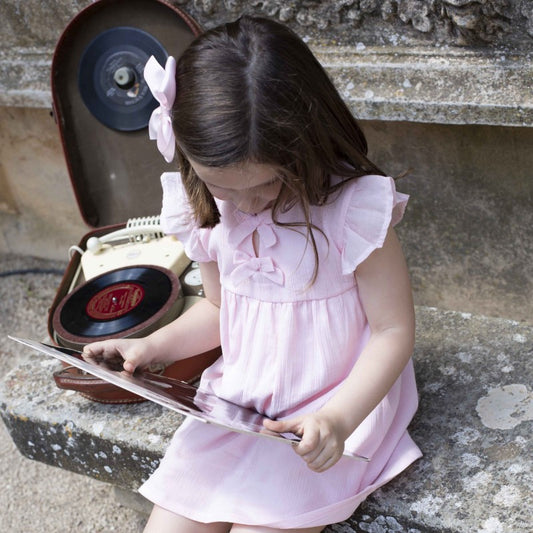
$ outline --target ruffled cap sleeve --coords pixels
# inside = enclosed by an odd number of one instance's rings
[[[345,217],[342,250],[342,272],[346,275],[351,273],[376,249],[382,247],[389,227],[395,225],[402,219],[409,196],[396,191],[395,184],[393,178],[376,175],[360,177],[346,189],[344,208]]]
[[[161,182],[163,191],[162,208],[160,218],[161,225],[164,233],[175,236],[183,243],[186,254],[192,261],[207,262],[215,260],[209,250],[209,240],[211,229],[198,228],[195,222],[194,215],[184,188],[179,172],[166,172],[161,175]]]

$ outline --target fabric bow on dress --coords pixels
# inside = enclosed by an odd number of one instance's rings
[[[261,245],[266,248],[269,248],[273,246],[277,243],[277,237],[269,220],[271,221],[271,215],[266,212],[256,215],[258,216],[244,216],[240,223],[231,229],[229,236],[229,244],[235,247],[239,246],[242,241],[252,235],[255,230],[260,236]]]
[[[236,284],[238,284],[254,275],[259,274],[278,285],[283,285],[284,281],[284,277],[283,273],[274,263],[271,257],[253,257],[237,249],[234,254],[234,264],[237,265],[231,274],[232,281]]]
[[[151,92],[154,97],[161,105],[153,111],[149,121],[149,139],[157,141],[157,147],[169,164],[173,159],[175,154],[175,138],[172,126],[171,110],[174,103],[176,91],[176,82],[175,78],[176,70],[176,62],[173,56],[169,56],[166,62],[164,69],[157,61],[153,55],[147,62],[144,69],[144,77]]]
[[[278,285],[284,285],[284,274],[275,264],[271,257],[267,256],[257,257],[238,249],[234,252],[233,261],[235,267],[231,274],[231,279],[237,285],[246,279],[258,274]],[[254,232],[257,232],[262,247],[267,249],[272,247],[277,243],[278,239],[276,234],[273,229],[270,214],[266,211],[255,216],[244,215],[240,215],[240,223],[233,227],[228,236],[228,244],[236,249],[245,239],[252,239]]]

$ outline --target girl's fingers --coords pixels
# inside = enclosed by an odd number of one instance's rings
[[[332,466],[340,459],[342,452],[333,440],[329,437],[322,435],[320,428],[315,424],[305,423],[305,417],[297,417],[299,418],[278,421],[268,420],[264,420],[264,426],[269,430],[278,433],[286,433],[290,432],[303,437],[302,439],[294,448],[295,452],[300,455],[310,469],[316,472],[323,472]]]
[[[326,457],[322,460],[318,461],[308,465],[312,470],[319,473],[325,471],[333,466],[338,461],[340,457],[336,455],[331,455],[333,456]]]
[[[82,357],[89,362],[96,364],[104,362],[111,365],[122,365],[125,359],[122,355],[118,347],[112,342],[104,342],[100,343],[95,343],[85,346],[82,352]]]
[[[276,420],[264,419],[263,425],[269,430],[278,433],[292,433],[296,435],[301,435],[299,419],[295,419],[281,420]]]
[[[104,363],[108,365],[114,370],[123,370],[131,374],[139,367],[141,368],[150,363],[150,358],[147,357],[148,350],[147,343],[141,339],[113,339],[105,341],[101,341],[89,344],[84,347],[82,356],[88,361],[97,364]]]
[[[101,351],[96,348],[98,347],[92,347],[85,346],[83,349],[82,354],[82,358],[89,362],[96,363],[98,362],[98,359],[101,359]]]
[[[326,443],[320,438],[320,432],[315,428],[304,428],[302,439],[296,448],[297,453],[302,456],[307,463],[312,462],[322,451]]]
[[[133,374],[135,371],[137,367],[137,362],[136,364],[135,360],[125,360],[123,364],[123,367],[125,371],[131,374]]]
[[[323,464],[321,463],[325,460],[321,458],[325,452],[325,443],[321,442],[317,442],[318,446],[314,445],[311,450],[305,453],[301,453],[301,457],[307,464],[310,468],[314,469],[318,465]],[[297,446],[299,447],[303,444],[301,443]],[[305,448],[302,449],[305,450]]]
[[[342,454],[342,449],[336,444],[336,440],[329,435],[323,435],[318,427],[312,427],[305,430],[302,440],[298,445],[296,451],[300,454],[307,464],[310,469],[317,472],[323,472],[332,466],[338,461]]]
[[[84,360],[90,363],[96,364],[97,362],[95,358],[91,352],[89,352],[83,351],[81,355],[83,359]]]
[[[340,458],[342,454],[337,448],[326,441],[323,446],[317,454],[314,454],[313,458],[310,454],[309,459],[305,458],[309,468],[316,472],[322,472],[326,470],[335,464]]]
[[[106,348],[106,344],[102,343],[93,343],[88,345],[83,348],[82,355],[93,358],[103,358],[109,355]]]

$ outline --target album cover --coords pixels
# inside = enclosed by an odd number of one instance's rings
[[[243,407],[202,391],[193,385],[168,377],[141,371],[131,374],[105,363],[90,363],[81,358],[80,352],[69,348],[52,346],[36,341],[9,336],[13,340],[47,355],[55,358],[164,407],[206,423],[217,425],[229,430],[257,436],[270,438],[290,444],[299,443],[299,437],[291,433],[278,434],[267,430],[263,425],[265,416],[251,409]],[[346,452],[346,456],[369,462],[368,458]]]

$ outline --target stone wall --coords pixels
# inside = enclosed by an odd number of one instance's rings
[[[413,277],[417,303],[502,316],[532,321],[533,303],[526,298],[533,290],[533,275],[529,263],[533,248],[532,226],[533,110],[533,62],[533,3],[528,0],[323,0],[176,0],[171,3],[187,11],[207,28],[246,12],[273,17],[290,25],[307,41],[332,78],[368,135],[373,159],[392,174],[414,168],[398,187],[412,195],[411,205],[400,231]],[[0,3],[0,201],[0,251],[66,259],[67,249],[88,230],[79,213],[66,169],[56,127],[50,115],[51,99],[49,84],[51,58],[57,40],[69,20],[92,1],[86,0],[5,0]]]
[[[531,51],[533,31],[533,6],[529,0],[302,0],[175,0],[168,2],[184,9],[207,28],[247,13],[271,17],[291,26],[297,31],[316,42],[350,46],[354,46],[361,42],[367,45],[466,46],[517,51]],[[0,7],[4,45],[8,47],[54,47],[58,31],[77,13],[92,2],[88,0],[27,0],[23,2],[16,0],[3,0]]]
[[[530,38],[533,34],[533,7],[528,0],[509,1],[501,0],[339,0],[330,1],[310,0],[291,0],[283,2],[272,0],[180,0],[179,4],[192,13],[207,27],[220,20],[246,12],[272,17],[292,26],[296,30],[307,35],[316,42],[327,42],[339,45],[355,46],[360,42],[370,45],[396,45],[400,44],[442,46],[487,46],[518,50],[531,49]]]
[[[335,78],[360,118],[467,124],[533,125],[530,58],[533,51],[533,4],[528,0],[286,0],[173,0],[172,4],[185,10],[207,28],[247,13],[272,17],[289,25],[306,40]],[[0,105],[48,107],[49,103],[49,65],[56,42],[69,20],[93,2],[89,0],[28,0],[24,2],[4,0],[0,5],[2,44],[0,48]]]

